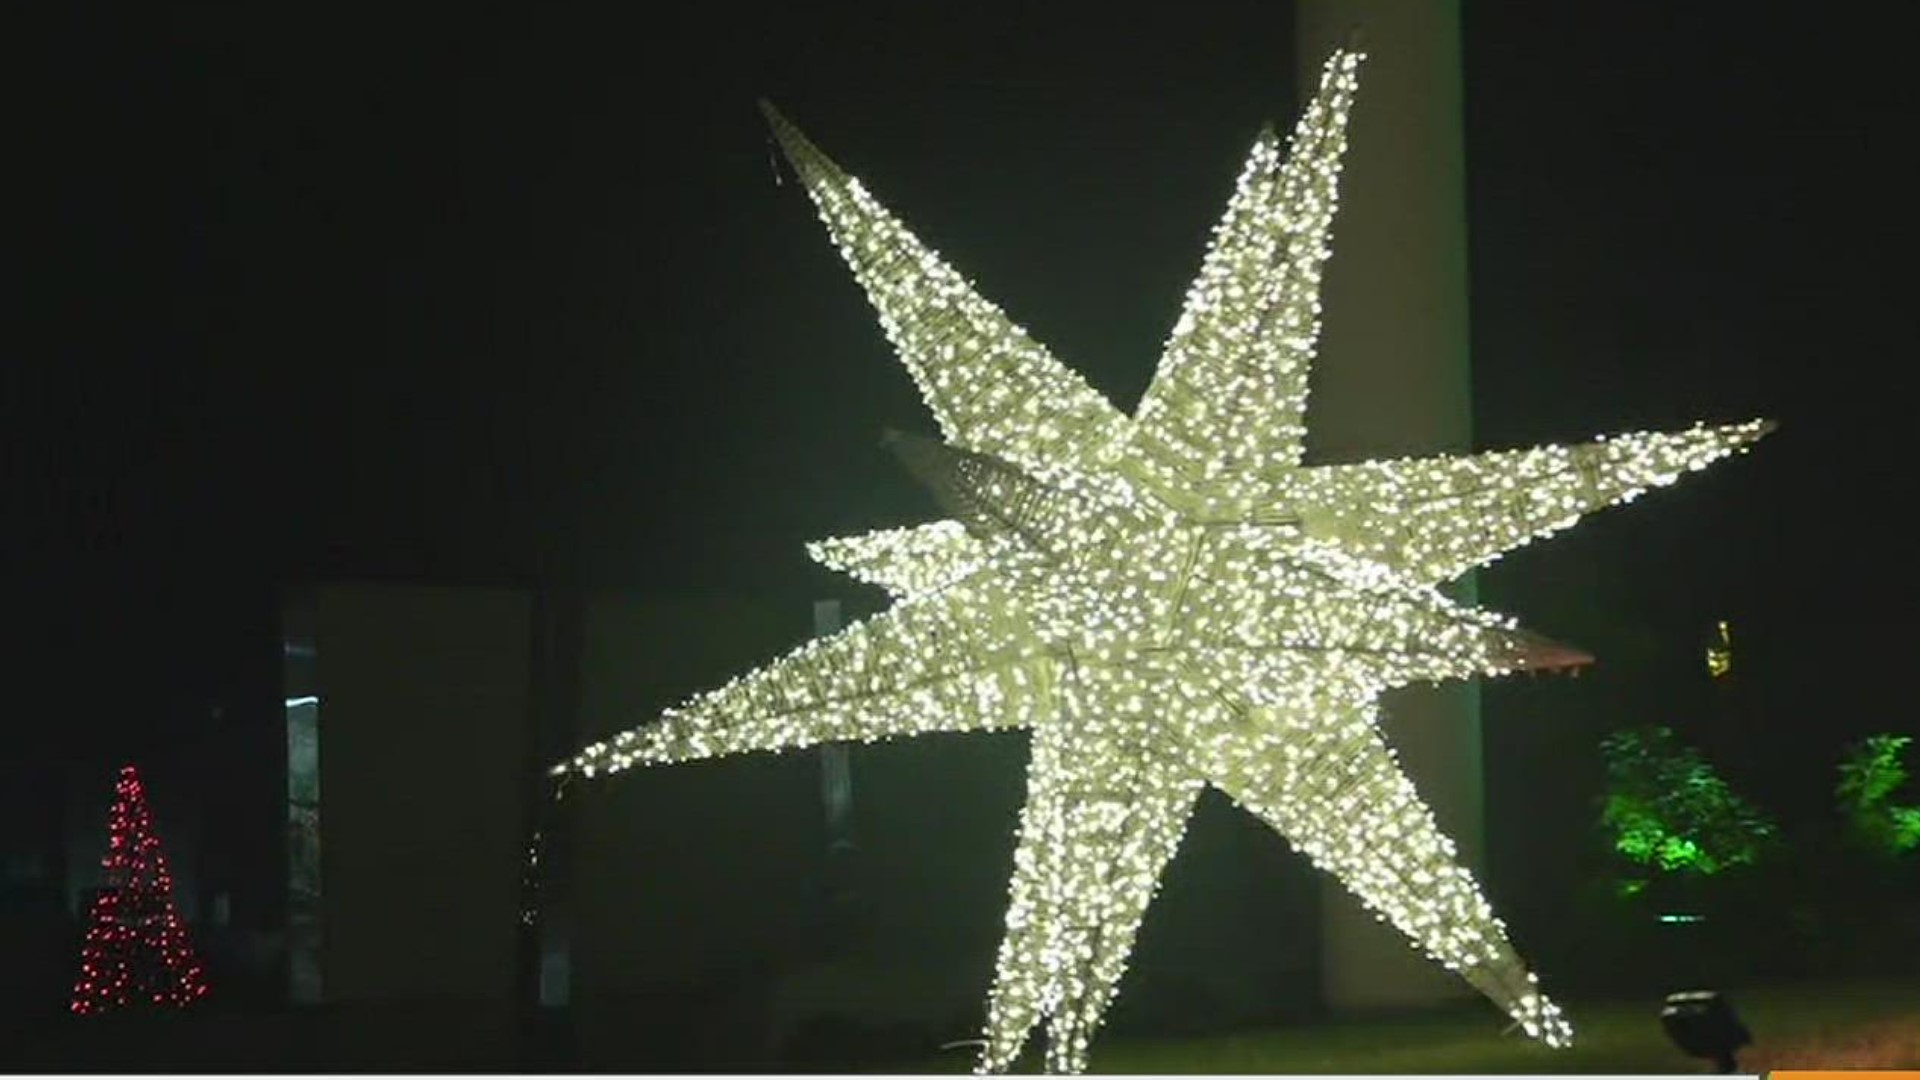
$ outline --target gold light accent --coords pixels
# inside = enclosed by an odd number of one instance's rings
[[[1708,671],[1711,677],[1717,679],[1727,676],[1731,672],[1733,661],[1733,655],[1728,622],[1720,619],[1716,625],[1715,639],[1708,646],[1706,652],[1706,662]]]

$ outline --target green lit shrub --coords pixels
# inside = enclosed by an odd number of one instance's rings
[[[1855,840],[1872,851],[1895,857],[1920,847],[1920,806],[1892,804],[1891,798],[1905,783],[1909,776],[1902,759],[1912,737],[1882,734],[1869,737],[1848,748],[1840,766],[1835,796]]]
[[[1668,727],[1647,727],[1613,733],[1601,743],[1608,776],[1601,822],[1616,853],[1631,863],[1662,874],[1711,876],[1730,868],[1757,863],[1777,839],[1778,828],[1758,810],[1736,794],[1695,749],[1682,743]],[[1628,879],[1620,890],[1629,895],[1641,888]]]

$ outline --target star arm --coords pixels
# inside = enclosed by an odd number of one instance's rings
[[[1285,156],[1274,132],[1264,131],[1251,151],[1148,390],[1135,414],[1134,467],[1149,470],[1155,488],[1174,489],[1223,475],[1239,475],[1300,462],[1305,434],[1303,419],[1311,364],[1319,332],[1321,270],[1327,258],[1348,119],[1361,55],[1342,50],[1326,61],[1317,93],[1297,125]]]
[[[884,589],[898,599],[908,599],[941,589],[978,571],[990,556],[989,546],[969,534],[958,521],[942,520],[905,528],[877,530],[857,536],[824,539],[807,544],[807,552],[817,563]]]
[[[979,1071],[1002,1072],[1012,1068],[1032,1028],[1047,1022],[1046,1071],[1057,1075],[1085,1070],[1090,1042],[1115,994],[1142,921],[1167,864],[1177,848],[1203,785],[1197,772],[1161,737],[1158,714],[1141,708],[1155,698],[1147,681],[1130,672],[1082,668],[1063,675],[1064,704],[1059,720],[1034,730],[1027,803],[1021,815],[1005,934],[999,950]]]
[[[1590,663],[1590,657],[1521,629],[1507,617],[1455,602],[1430,586],[1416,585],[1381,565],[1346,554],[1333,545],[1303,538],[1294,526],[1245,526],[1200,532],[1179,597],[1179,615],[1190,641],[1226,656],[1261,658],[1263,664],[1285,664],[1292,655],[1317,663],[1333,657],[1368,675],[1377,688],[1528,670],[1558,669]]]
[[[1335,541],[1351,553],[1387,564],[1423,584],[1446,581],[1531,541],[1564,529],[1591,511],[1631,499],[1742,450],[1773,429],[1770,421],[1757,421],[1663,433],[1629,433],[1571,446],[1552,446],[1469,455],[1346,464],[1298,470],[1277,480],[1270,505],[1295,513],[1311,535]]]
[[[1485,897],[1377,730],[1376,705],[1368,692],[1336,678],[1323,680],[1312,695],[1294,690],[1285,706],[1236,706],[1193,688],[1196,708],[1213,710],[1214,718],[1190,743],[1193,760],[1211,783],[1267,824],[1431,958],[1455,972],[1522,1025],[1527,1034],[1558,1047],[1571,1041],[1571,1028],[1522,963]]]
[[[661,764],[758,751],[778,751],[837,741],[869,741],[941,731],[972,731],[1028,726],[1048,706],[1044,681],[1035,675],[1046,655],[1023,633],[1011,594],[992,577],[893,607],[880,615],[804,645],[769,664],[669,710],[660,718],[586,747],[551,772],[591,777],[640,765]]]
[[[1080,376],[1062,364],[883,207],[858,180],[844,173],[778,112],[762,104],[775,135],[806,188],[834,242],[877,311],[882,326],[949,441],[969,449],[995,454],[1030,468],[1075,460],[1085,451],[1114,442],[1124,431],[1126,418]]]

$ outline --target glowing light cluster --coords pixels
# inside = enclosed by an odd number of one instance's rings
[[[172,882],[135,767],[122,768],[109,821],[109,845],[102,861],[104,886],[93,906],[69,1010],[76,1014],[95,1014],[126,1007],[151,1006],[185,1007],[203,997],[209,989],[172,899]]]
[[[1348,116],[1356,87],[1361,54],[1341,51],[1325,65],[1319,91],[1298,124],[1288,153],[1271,127],[1261,133],[1239,177],[1235,191],[1165,348],[1156,376],[1138,408],[1131,436],[1140,453],[1131,460],[1161,490],[1190,490],[1197,484],[1250,477],[1300,464],[1309,371],[1320,328],[1319,286],[1335,211]]]
[[[884,589],[896,598],[905,599],[928,593],[964,578],[985,567],[988,549],[957,521],[938,521],[908,528],[880,530],[860,536],[822,540],[807,544],[808,555],[823,565]]]
[[[1262,506],[1291,508],[1312,534],[1336,540],[1344,549],[1390,566],[1417,582],[1438,583],[1495,560],[1503,553],[1568,527],[1591,510],[1634,499],[1731,454],[1773,430],[1769,420],[1752,421],[1666,433],[1626,433],[1574,446],[1555,446],[1413,460],[1375,461],[1295,470],[1269,479],[1255,497]]]
[[[1127,418],[1033,340],[769,107],[772,128],[932,411],[945,441],[898,435],[889,444],[953,519],[812,544],[814,558],[893,593],[893,607],[573,756],[555,774],[594,776],[638,765],[938,731],[1032,730],[1032,758],[980,1070],[1010,1068],[1034,1027],[1047,1024],[1047,1068],[1078,1072],[1124,969],[1135,935],[1203,784],[1213,784],[1266,822],[1435,960],[1458,972],[1535,1037],[1562,1046],[1572,1030],[1515,954],[1504,929],[1377,730],[1378,695],[1409,682],[1576,666],[1591,659],[1443,596],[1435,585],[1516,546],[1736,450],[1767,430],[1762,422],[1502,453],[1316,467],[1301,465],[1307,383],[1319,327],[1319,287],[1360,55],[1336,52],[1286,151],[1270,131],[1259,136],[1138,413]]]

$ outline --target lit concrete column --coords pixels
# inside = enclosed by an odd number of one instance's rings
[[[1312,93],[1323,58],[1335,47],[1354,39],[1365,54],[1324,291],[1324,335],[1309,396],[1310,463],[1469,449],[1472,441],[1459,3],[1455,0],[1296,0],[1297,71],[1303,98]],[[1387,735],[1416,784],[1475,872],[1482,870],[1483,781],[1478,692],[1471,683],[1395,692],[1384,701]],[[1335,1009],[1389,1008],[1430,1003],[1472,994],[1464,983],[1418,954],[1402,935],[1379,923],[1335,882],[1326,882],[1322,899],[1322,994]],[[1451,591],[1470,600],[1474,589],[1470,578]]]

